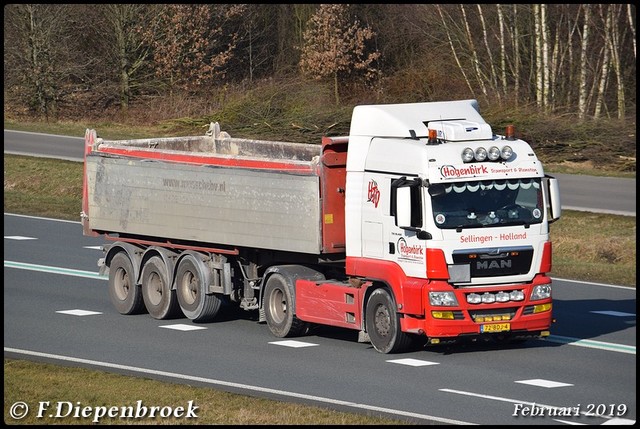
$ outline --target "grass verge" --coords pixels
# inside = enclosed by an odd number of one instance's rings
[[[140,424],[257,425],[294,424],[299,425],[398,425],[408,423],[387,418],[333,411],[325,408],[271,400],[224,392],[213,389],[114,374],[102,371],[68,367],[10,359],[4,359],[4,406],[5,424],[43,425]],[[25,418],[17,420],[11,418],[10,407],[17,402],[25,402],[31,409]],[[151,417],[151,407],[170,407],[180,416],[157,416]],[[112,407],[118,407],[112,413],[112,418],[107,414],[97,420],[97,412],[104,413]],[[82,411],[87,406],[97,410],[86,416],[82,417]],[[46,406],[49,401],[49,407],[38,419],[39,409]],[[125,418],[118,417],[122,407],[133,407],[124,411]],[[144,412],[142,407],[147,407],[145,417],[135,418],[136,411],[141,416]],[[104,407],[104,411],[97,411],[98,407]],[[183,413],[176,407],[184,407]],[[169,414],[165,408],[165,415]]]

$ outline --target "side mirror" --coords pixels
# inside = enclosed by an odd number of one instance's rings
[[[395,216],[396,224],[399,228],[411,231],[415,231],[418,239],[425,240],[432,238],[431,234],[426,231],[420,230],[423,224],[422,213],[421,180],[417,180],[407,181],[406,178],[402,178],[392,184],[392,212]]]
[[[411,194],[411,188],[407,186],[403,187],[399,187],[397,190],[396,199],[396,220],[398,227],[403,228],[411,228],[412,211]]]
[[[546,188],[548,197],[551,219],[548,221],[551,223],[561,218],[561,204],[559,186],[558,180],[556,178],[549,176],[545,176],[546,182]]]

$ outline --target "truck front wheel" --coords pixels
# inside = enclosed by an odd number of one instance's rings
[[[221,302],[220,298],[213,294],[207,294],[207,286],[204,273],[201,267],[192,255],[186,255],[179,263],[176,278],[177,285],[176,292],[180,307],[186,317],[196,322],[206,322],[212,320],[217,314],[221,306]]]
[[[265,288],[264,308],[266,321],[269,328],[273,335],[280,338],[298,336],[304,334],[308,328],[308,324],[297,318],[294,314],[294,298],[285,278],[279,274],[273,274],[268,278]]]
[[[160,320],[173,318],[179,316],[180,312],[180,308],[175,291],[171,289],[171,284],[167,274],[167,267],[161,257],[157,256],[152,256],[144,265],[142,272],[142,291],[144,303],[147,310],[152,317]]]
[[[366,329],[373,346],[379,352],[387,354],[401,352],[409,348],[413,344],[413,339],[407,334],[401,331],[399,315],[396,311],[394,302],[388,291],[382,288],[378,288],[370,295],[366,308]]]
[[[126,315],[143,313],[145,308],[140,287],[136,286],[134,270],[131,260],[125,252],[121,251],[114,255],[109,266],[109,295],[112,303],[119,313]]]

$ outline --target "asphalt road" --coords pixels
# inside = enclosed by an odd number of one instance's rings
[[[561,192],[561,201],[563,209],[605,213],[632,216],[636,216],[636,179],[629,179],[559,174],[551,174],[558,178]],[[16,131],[4,130],[4,153],[55,158],[77,161],[83,161],[84,137],[71,137]]]
[[[503,346],[488,344],[433,347],[398,355],[383,355],[372,349],[370,344],[357,342],[355,331],[323,327],[304,337],[283,340],[272,336],[265,324],[258,324],[254,313],[228,308],[217,322],[197,324],[185,318],[159,321],[146,314],[123,317],[109,303],[106,278],[97,276],[97,260],[101,255],[101,238],[83,236],[80,223],[4,214],[4,356],[99,369],[113,372],[208,387],[267,398],[313,404],[348,412],[380,414],[416,423],[463,424],[625,424],[636,419],[636,289],[554,279],[554,316],[557,320],[548,339]],[[561,409],[578,409],[577,415],[533,417],[522,410],[533,404]],[[608,415],[588,416],[584,414],[597,408]]]

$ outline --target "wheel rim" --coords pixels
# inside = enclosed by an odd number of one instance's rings
[[[181,293],[185,303],[188,305],[190,305],[196,302],[198,294],[198,284],[197,277],[191,272],[187,272],[182,276],[181,287]]]
[[[151,304],[155,306],[159,305],[162,301],[163,296],[164,286],[161,276],[156,272],[154,272],[149,276],[147,289],[148,291],[148,297]]]
[[[286,302],[285,295],[281,289],[275,289],[271,294],[269,301],[269,307],[270,313],[277,324],[282,323],[285,319],[287,311],[287,306]]]
[[[374,320],[376,332],[381,336],[385,337],[389,335],[391,328],[391,316],[387,307],[383,305],[380,305],[376,308]]]
[[[126,270],[119,268],[116,273],[115,279],[114,290],[116,295],[118,299],[124,301],[129,294],[130,288],[129,276]]]

